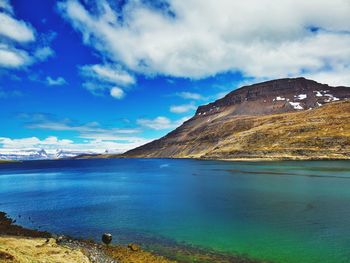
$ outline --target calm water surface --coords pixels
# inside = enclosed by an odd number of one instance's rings
[[[185,160],[151,159],[107,159],[99,160],[40,161],[0,165],[0,210],[5,211],[23,225],[79,237],[98,239],[103,231],[111,232],[119,242],[137,239],[136,235],[142,234],[162,237],[188,244],[230,253],[247,255],[253,258],[276,262],[299,263],[324,262],[335,263],[350,262],[350,161],[288,162],[265,162],[255,163]]]

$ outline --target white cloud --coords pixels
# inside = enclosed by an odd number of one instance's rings
[[[3,35],[2,36],[18,42],[31,42],[35,40],[35,32],[30,25],[21,20],[17,20],[14,18],[9,14],[4,13],[0,13],[0,35]]]
[[[2,9],[7,12],[9,13],[13,13],[13,9],[8,0],[0,0],[0,9]]]
[[[38,46],[36,42],[37,34],[34,28],[26,22],[15,17],[13,9],[9,2],[5,0],[0,0],[0,67],[4,68],[13,69],[25,67],[30,65],[38,61],[43,61],[54,54],[51,48]]]
[[[205,99],[201,94],[189,92],[180,92],[175,94],[177,95],[177,96],[182,98],[185,99],[197,100],[201,100]]]
[[[329,84],[335,86],[341,86],[348,85],[349,87],[350,81],[350,65],[345,67],[344,67],[340,65],[334,65],[334,67],[330,70],[313,73],[307,74],[306,77],[312,79],[316,79],[320,82],[325,84]]]
[[[191,104],[183,104],[181,105],[174,105],[170,107],[170,112],[177,113],[184,113],[189,111],[194,110],[197,108],[195,105]]]
[[[16,68],[21,67],[27,65],[31,63],[31,58],[27,52],[26,51],[17,49],[9,46],[5,44],[0,44],[0,67],[11,68]]]
[[[350,55],[350,2],[346,0],[286,0],[282,1],[268,0],[209,0],[204,2],[200,0],[169,0],[169,9],[173,15],[168,15],[166,11],[154,7],[141,1],[129,1],[119,13],[113,10],[106,1],[99,1],[98,11],[93,13],[85,8],[78,0],[67,0],[59,4],[59,9],[76,30],[82,33],[84,43],[92,46],[104,56],[117,63],[122,63],[131,70],[145,74],[159,74],[180,77],[201,78],[228,71],[240,71],[246,77],[269,78],[292,76],[303,74],[316,74],[330,68],[338,74],[345,74],[334,65],[349,67]],[[118,21],[121,16],[123,21]]]
[[[65,140],[60,140],[53,136],[50,136],[45,139],[41,140],[36,137],[32,137],[17,139],[12,139],[4,137],[0,137],[0,144],[2,144],[2,148],[11,149],[15,149],[22,148],[20,149],[33,148],[41,148],[50,146],[54,145],[55,146],[61,147],[69,145],[73,142],[73,141],[64,139]]]
[[[52,86],[59,86],[67,84],[66,80],[62,77],[59,77],[55,79],[50,77],[51,76],[47,76],[46,79],[46,81],[47,85]]]
[[[141,126],[156,130],[171,129],[175,128],[179,126],[185,121],[188,119],[189,119],[189,117],[185,117],[180,119],[181,120],[172,121],[166,117],[160,116],[157,117],[153,119],[139,119],[137,120],[137,124],[139,124]]]
[[[88,77],[94,78],[99,80],[102,81],[114,84],[125,85],[131,85],[135,83],[135,79],[130,74],[123,70],[118,65],[106,64],[100,65],[102,64],[96,64],[94,65],[86,65],[81,68],[82,74]]]
[[[170,119],[167,118],[162,116],[160,116],[153,119],[138,119],[137,122],[139,125],[153,129],[158,130],[162,129],[166,129],[173,128],[174,126],[170,120]]]
[[[82,75],[87,79],[83,85],[83,86],[94,94],[100,95],[100,92],[103,92],[105,90],[109,90],[109,92],[112,97],[120,99],[124,97],[124,91],[119,87],[121,86],[126,87],[135,84],[136,81],[134,77],[126,71],[122,69],[120,65],[114,64],[96,64],[92,65],[85,65],[80,68]],[[115,86],[118,85],[118,87]]]
[[[119,99],[123,98],[125,94],[124,94],[123,90],[117,87],[113,87],[110,91],[110,95],[115,98]]]
[[[41,47],[36,50],[35,51],[33,55],[34,55],[34,57],[41,61],[45,61],[48,58],[54,56],[54,51],[49,47]]]

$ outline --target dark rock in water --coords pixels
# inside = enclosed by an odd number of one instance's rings
[[[140,247],[138,245],[131,243],[129,245],[128,243],[128,248],[133,251],[139,251],[140,249]]]
[[[112,235],[109,233],[105,233],[102,235],[102,239],[103,243],[105,243],[107,245],[111,243],[112,239]]]

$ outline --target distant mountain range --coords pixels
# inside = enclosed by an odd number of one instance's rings
[[[70,158],[74,157],[78,155],[87,154],[86,152],[72,151],[68,151],[57,149],[56,151],[52,152],[48,152],[43,149],[25,149],[27,150],[22,150],[12,151],[14,150],[4,151],[0,152],[0,160],[36,160],[57,159],[61,159]]]
[[[270,80],[269,81],[248,86],[235,90],[218,100],[198,108],[195,115],[176,129],[165,136],[159,139],[129,151],[121,155],[110,155],[84,156],[106,158],[114,157],[175,158],[194,158],[239,160],[310,159],[350,159],[350,87],[333,87],[303,78]]]

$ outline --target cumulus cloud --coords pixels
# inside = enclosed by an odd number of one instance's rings
[[[346,0],[308,0],[286,0],[277,2],[273,0],[241,0],[237,1],[225,0],[209,0],[204,2],[200,0],[167,0],[167,10],[158,8],[147,1],[129,1],[118,11],[114,10],[106,0],[98,1],[97,8],[87,8],[79,0],[67,0],[59,3],[59,8],[64,16],[76,30],[82,33],[84,43],[93,47],[103,56],[115,62],[121,63],[131,70],[145,74],[156,74],[180,77],[201,78],[214,75],[220,72],[237,71],[248,77],[269,78],[292,76],[303,74],[311,74],[317,77],[318,73],[330,68],[338,74],[347,74],[338,70],[335,65],[349,67],[350,47],[350,2]]]
[[[124,93],[123,90],[117,87],[113,87],[110,91],[110,95],[115,98],[120,99],[124,97]]]
[[[185,121],[189,119],[189,117],[185,117],[180,119],[180,120],[173,121],[166,117],[162,116],[159,116],[153,119],[139,119],[137,120],[137,124],[139,124],[141,126],[156,130],[171,129],[175,128],[179,126]]]
[[[0,67],[9,68],[16,68],[24,66],[30,64],[32,60],[30,56],[26,51],[15,48],[5,44],[0,43]]]
[[[49,76],[48,77],[47,75],[46,80],[47,85],[52,86],[59,86],[67,84],[66,80],[62,77],[59,77],[55,79]]]
[[[192,104],[183,104],[181,105],[174,105],[170,107],[170,112],[177,113],[184,113],[189,111],[197,109],[196,108],[196,106]]]
[[[115,98],[120,99],[124,97],[125,93],[119,86],[126,87],[135,84],[136,81],[134,77],[126,71],[122,69],[121,65],[114,64],[110,64],[104,63],[106,64],[83,65],[80,69],[81,74],[86,80],[83,86],[91,92],[97,95],[101,95],[105,90],[109,90],[110,95]]]
[[[20,42],[30,42],[35,40],[35,32],[31,27],[31,26],[23,21],[19,20],[17,20],[9,15],[9,14],[4,13],[0,13],[0,35],[11,39]]]
[[[130,85],[135,83],[135,79],[129,74],[125,71],[122,70],[118,65],[106,64],[100,65],[102,64],[97,64],[93,65],[86,65],[81,68],[81,71],[83,75],[100,80],[101,81],[108,82],[114,84],[126,85]]]
[[[24,67],[32,64],[38,61],[42,61],[53,55],[52,49],[48,47],[43,47],[36,45],[37,37],[36,30],[28,23],[15,17],[13,9],[9,1],[4,0],[0,0],[0,67],[5,68],[9,68],[11,69]]]
[[[350,86],[350,65],[346,66],[338,65],[334,65],[334,67],[328,70],[321,71],[319,72],[315,72],[306,74],[306,77],[311,79],[315,79],[322,83],[327,84],[331,84],[335,86],[343,86],[345,85]]]

